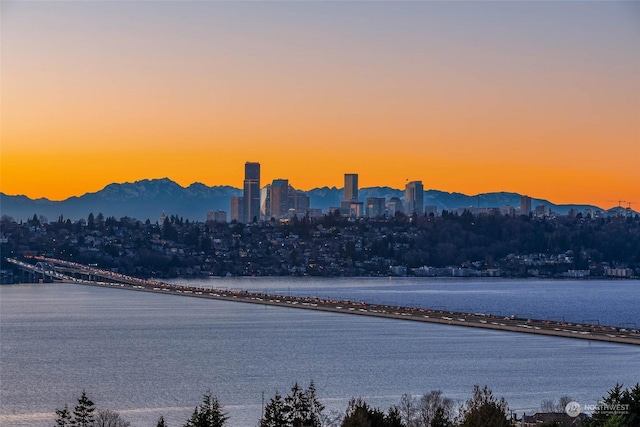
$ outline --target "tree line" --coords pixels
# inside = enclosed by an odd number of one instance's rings
[[[558,275],[570,269],[592,270],[592,276],[604,275],[604,265],[640,269],[640,218],[583,218],[579,217],[535,218],[527,216],[475,215],[467,211],[460,214],[444,212],[439,217],[419,215],[349,220],[339,215],[329,214],[319,218],[295,217],[287,223],[265,221],[257,224],[206,222],[193,222],[171,215],[162,224],[92,214],[85,220],[73,223],[60,217],[58,222],[44,223],[38,218],[19,224],[4,216],[0,222],[6,241],[2,243],[1,252],[8,254],[20,254],[28,251],[87,264],[97,263],[106,268],[116,268],[124,274],[161,277],[207,272],[213,275],[289,275],[291,269],[311,275],[387,275],[389,263],[414,268],[425,266],[440,268],[471,263],[487,268],[498,268],[507,276],[527,276],[527,268],[509,255],[548,254],[571,254],[571,263],[546,266],[549,275]],[[340,265],[337,272],[329,268],[331,263]],[[2,269],[13,268],[3,260]],[[180,253],[171,253],[170,248],[180,248]],[[286,264],[288,268],[275,268]]]
[[[277,391],[264,407],[262,416],[256,427],[509,427],[522,424],[510,411],[506,399],[496,397],[488,386],[474,386],[472,396],[459,406],[439,389],[417,397],[406,394],[401,397],[400,402],[385,411],[370,405],[362,398],[352,398],[343,414],[327,411],[316,395],[315,385],[312,380],[305,390],[296,382],[285,397]],[[573,400],[567,396],[561,396],[557,403],[551,400],[544,400],[541,405],[542,412],[560,414],[556,419],[540,422],[540,427],[565,427],[579,425],[586,427],[640,427],[640,384],[624,389],[621,384],[616,384],[596,407],[591,416],[583,420],[565,414],[566,405]],[[130,423],[124,420],[116,411],[97,409],[84,390],[76,405],[71,411],[66,404],[62,409],[56,409],[56,427],[130,427]],[[192,415],[181,427],[223,427],[228,425],[229,418],[218,399],[209,392],[203,396],[202,404],[196,406]],[[156,427],[169,427],[162,415],[156,422]]]

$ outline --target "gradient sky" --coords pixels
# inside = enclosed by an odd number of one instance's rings
[[[294,187],[305,190],[325,185],[343,187],[343,173],[358,173],[361,187],[381,185],[403,188],[406,180],[422,180],[425,188],[469,194],[509,190],[559,203],[589,203],[604,207],[617,206],[620,199],[633,202],[632,208],[640,209],[640,2],[235,2],[189,1],[22,2],[1,1],[1,192],[58,200],[99,190],[109,183],[167,177],[185,186],[194,182],[241,187],[245,161],[260,161],[263,185],[277,178],[288,178]]]

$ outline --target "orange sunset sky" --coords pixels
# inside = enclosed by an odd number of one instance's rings
[[[343,185],[343,173],[358,173],[361,187],[384,185],[403,189],[406,180],[422,180],[425,188],[470,194],[507,190],[558,203],[588,203],[609,209],[623,199],[640,209],[640,2],[303,2],[123,1],[61,2],[1,1],[1,192],[58,200],[99,190],[110,183],[167,177],[186,187],[193,182],[241,187],[245,161],[260,161],[263,184],[284,177],[297,189]]]

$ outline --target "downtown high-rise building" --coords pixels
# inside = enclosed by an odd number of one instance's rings
[[[344,174],[344,190],[343,201],[356,202],[358,201],[358,174]]]
[[[291,219],[295,214],[299,217],[309,214],[310,208],[310,203],[309,198],[304,192],[297,190],[289,184],[288,179],[275,179],[271,184],[267,184],[262,190],[261,205],[261,212],[264,220],[268,220],[272,219],[281,220]]]
[[[227,222],[227,212],[220,210],[214,211],[216,210],[211,210],[213,211],[208,211],[207,216],[207,222]]]
[[[271,186],[270,215],[276,218],[280,218],[284,217],[288,214],[290,206],[289,196],[289,189],[290,187],[287,179],[277,179],[272,182]]]
[[[245,162],[245,176],[243,188],[243,215],[242,213],[243,222],[248,223],[261,219],[260,210],[260,163],[254,162]]]
[[[271,201],[271,185],[267,184],[261,189],[260,206],[261,220],[268,220],[270,217],[271,209],[270,205]]]
[[[413,181],[406,184],[405,191],[405,213],[408,215],[414,214],[412,213],[422,214],[424,210],[424,191],[422,181]]]
[[[532,211],[532,201],[531,197],[524,195],[525,196],[521,196],[520,207],[520,215],[529,215]]]
[[[243,197],[239,196],[232,196],[230,200],[230,221],[244,222],[244,201]]]
[[[383,197],[368,197],[366,201],[365,213],[368,218],[372,218],[384,216],[386,207],[386,199]]]
[[[385,204],[385,209],[387,214],[391,216],[394,216],[397,212],[404,213],[404,207],[403,203],[401,199],[397,197],[391,197]]]
[[[341,213],[352,218],[357,218],[363,216],[363,203],[358,201],[358,174],[344,174],[344,193],[341,202]]]

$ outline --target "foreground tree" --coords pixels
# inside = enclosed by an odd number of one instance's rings
[[[436,427],[434,426],[453,422],[454,416],[454,403],[452,399],[447,397],[443,397],[441,390],[434,390],[422,396],[418,410],[420,423],[417,425],[427,427]]]
[[[398,405],[396,407],[401,416],[404,423],[407,427],[419,427],[417,414],[418,414],[417,400],[412,396],[408,394],[403,394]]]
[[[435,412],[433,417],[430,422],[429,427],[453,427],[454,425],[453,421],[450,417],[446,412],[446,410],[442,407],[438,407]]]
[[[289,426],[288,421],[288,410],[282,397],[277,390],[275,395],[268,403],[265,407],[264,416],[260,423],[260,427],[285,427]]]
[[[312,380],[307,389],[303,390],[296,382],[293,386],[289,395],[284,398],[277,392],[275,396],[269,402],[265,408],[264,418],[260,422],[260,427],[321,427],[326,418],[323,413],[324,407],[317,398],[315,386]]]
[[[640,382],[630,389],[622,389],[622,384],[617,384],[614,388],[610,390],[608,395],[603,398],[603,402],[596,409],[587,423],[587,427],[631,427],[640,426]]]
[[[72,417],[67,405],[66,403],[63,409],[56,409],[56,426],[59,427],[65,427],[70,426],[72,421]]]
[[[73,414],[73,419],[71,422],[71,426],[86,427],[92,427],[95,420],[93,413],[95,410],[95,406],[93,402],[88,398],[84,389],[81,396],[78,400],[78,405],[75,406]]]
[[[98,410],[95,419],[93,426],[96,427],[129,427],[130,423],[124,420],[117,412],[110,410]]]
[[[443,397],[441,390],[434,390],[417,399],[407,394],[402,396],[399,404],[395,407],[401,416],[403,423],[408,427],[439,427],[452,425],[455,417],[455,411],[453,399],[447,397]]]
[[[167,427],[167,425],[163,416],[161,415],[157,422],[156,427]]]
[[[402,421],[399,409],[395,407],[390,408],[387,414],[377,408],[372,408],[361,398],[351,399],[348,405],[345,416],[340,427],[406,427]]]
[[[195,408],[191,417],[184,426],[187,427],[220,427],[224,426],[228,418],[228,416],[223,411],[217,397],[212,397],[211,393],[206,393],[203,398],[203,402],[200,406]]]
[[[561,395],[557,402],[551,399],[549,400],[543,400],[541,404],[541,411],[547,413],[564,413],[566,406],[569,402],[573,401],[574,399],[567,395]]]
[[[509,427],[510,423],[507,417],[508,408],[506,401],[502,398],[498,400],[494,397],[492,392],[486,385],[482,388],[475,384],[472,398],[468,400],[461,410],[461,416],[460,427]]]

